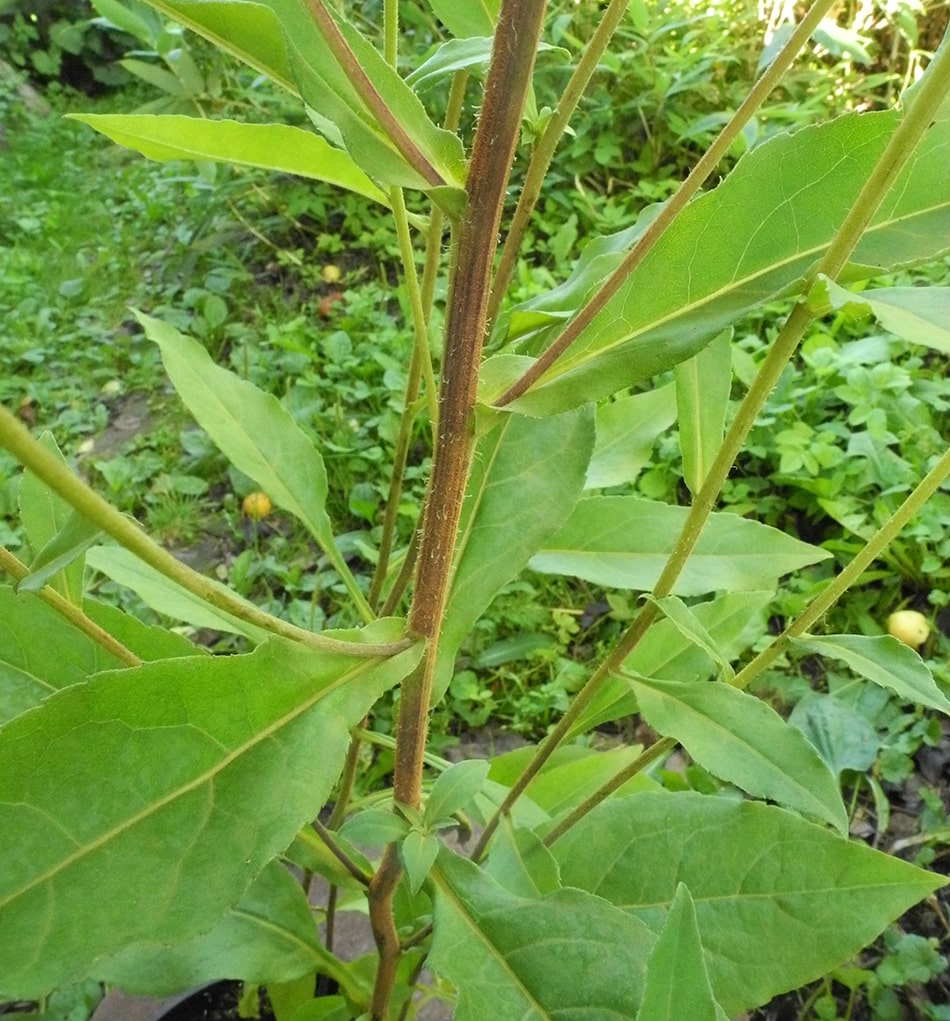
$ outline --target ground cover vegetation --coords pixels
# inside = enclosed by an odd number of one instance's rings
[[[638,269],[619,270],[622,308],[595,319],[559,360],[545,354],[728,123],[756,76],[791,37],[747,5],[521,5],[545,23],[531,88],[485,42],[498,14],[496,4],[467,16],[441,4],[365,5],[347,13],[384,62],[326,6],[95,4],[110,24],[23,8],[3,23],[10,64],[56,81],[67,53],[90,68],[80,81],[113,85],[94,102],[48,86],[56,113],[94,110],[100,130],[166,160],[154,163],[96,141],[86,126],[25,112],[13,84],[2,93],[11,190],[2,197],[3,830],[22,836],[8,848],[0,993],[43,1002],[52,1016],[93,1002],[101,980],[157,994],[223,975],[266,987],[276,1017],[401,1016],[425,962],[435,971],[427,994],[458,996],[455,1016],[549,1016],[575,1000],[580,1017],[689,1017],[748,1011],[787,990],[762,1017],[946,1017],[946,100],[895,185],[882,185],[883,213],[858,188],[914,105],[897,107],[938,41],[941,11],[900,6],[815,19],[811,40],[766,103],[729,133],[710,183],[765,190],[756,221],[725,186],[723,219],[694,202]],[[472,139],[487,121],[517,150],[510,192],[535,192],[529,160],[558,136],[575,63],[616,18],[613,43],[591,61],[596,70],[516,245],[470,307],[458,264],[484,272],[505,174]],[[302,891],[274,861],[283,859],[339,888],[320,918],[368,903],[379,953],[348,967],[321,944]],[[442,756],[473,727],[519,732],[530,744],[490,761],[451,766]],[[300,135],[219,139],[207,122],[235,121],[299,132],[312,123],[354,161],[312,153]],[[885,635],[889,615],[900,608],[922,613],[929,633],[915,644],[923,658]],[[475,821],[477,869],[441,848],[441,830]],[[349,49],[403,120],[352,94]],[[729,236],[742,237],[754,273],[775,275],[751,300],[730,285],[743,264]],[[850,206],[877,217],[853,256],[837,231]],[[456,400],[488,322],[479,404]],[[674,265],[715,268],[663,308]],[[650,864],[588,875],[589,849]],[[714,544],[685,560],[689,505]],[[127,522],[138,521],[198,574],[172,565]],[[115,115],[138,107],[148,115],[201,114],[200,126]],[[222,41],[254,69],[225,57],[170,18]],[[316,47],[343,25],[345,46],[314,66]],[[53,440],[113,512],[64,472]],[[467,181],[452,136],[485,174]],[[393,64],[426,105],[425,115],[384,66]],[[747,891],[758,883],[763,915],[752,917]],[[155,889],[142,890],[142,870],[155,865]]]

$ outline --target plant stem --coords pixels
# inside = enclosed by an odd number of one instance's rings
[[[542,185],[557,147],[573,114],[607,46],[629,5],[629,0],[611,0],[589,41],[532,153],[519,199],[508,230],[492,285],[488,316],[489,324],[495,321],[512,276],[524,234],[541,193]]]
[[[334,18],[321,0],[305,0],[306,6],[317,27],[349,82],[353,87],[368,110],[405,160],[431,186],[439,186],[447,184],[436,169],[432,166],[400,123],[394,112],[388,107],[363,69],[347,43]]]
[[[72,624],[101,646],[104,650],[126,665],[132,667],[140,666],[143,662],[135,654],[92,620],[78,607],[73,604],[49,585],[45,585],[35,594]],[[30,574],[30,569],[4,547],[0,546],[0,568],[12,576],[15,581],[21,581]]]
[[[856,581],[906,525],[914,519],[924,505],[950,475],[950,447],[929,472],[857,554],[841,571],[806,607],[802,612],[772,643],[736,674],[731,683],[743,690],[766,668],[786,651],[791,640],[802,635],[829,610]]]
[[[768,396],[791,357],[813,315],[806,302],[796,305],[780,332],[736,414],[699,493],[695,497],[673,551],[652,592],[657,599],[668,596],[694,548],[732,466]],[[908,108],[855,202],[803,290],[806,296],[820,273],[833,278],[840,272],[890,187],[930,124],[950,88],[950,47],[944,47],[929,67],[912,105]],[[470,857],[477,861],[484,853],[501,817],[506,814],[566,735],[609,675],[631,654],[658,614],[655,601],[646,602],[618,643],[577,694],[568,710],[542,743],[487,824]]]
[[[494,404],[501,408],[526,392],[576,340],[654,246],[660,237],[699,190],[724,156],[747,122],[767,98],[831,5],[834,0],[816,0],[770,65],[755,83],[746,98],[677,190],[642,234],[620,265],[603,285],[575,315],[557,338],[532,364],[529,369],[502,394]]]
[[[208,603],[247,623],[273,634],[296,641],[324,652],[374,658],[394,655],[411,645],[410,638],[394,643],[377,645],[353,643],[316,634],[281,620],[251,605],[179,561],[151,539],[135,521],[119,512],[80,479],[40,444],[7,408],[0,406],[0,445],[58,494],[78,512],[155,570]]]
[[[317,834],[329,850],[352,876],[363,885],[368,885],[370,879],[336,843],[331,832],[317,818],[312,825]]]

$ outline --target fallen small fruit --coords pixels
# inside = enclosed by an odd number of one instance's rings
[[[325,264],[321,270],[321,275],[324,282],[331,284],[339,281],[342,275],[339,267],[334,264]]]
[[[927,639],[930,633],[930,626],[926,617],[920,612],[913,610],[902,610],[892,613],[888,618],[888,633],[910,647],[916,649]]]
[[[248,494],[244,499],[242,503],[242,511],[244,515],[254,520],[261,520],[269,514],[272,508],[272,503],[268,496],[264,493],[259,491]]]

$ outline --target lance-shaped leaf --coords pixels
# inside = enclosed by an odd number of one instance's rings
[[[360,168],[382,183],[417,188],[448,185],[460,189],[464,182],[464,155],[460,138],[434,125],[418,98],[377,50],[328,6],[363,72],[402,131],[438,179],[433,181],[408,161],[372,111],[363,102],[315,24],[306,4],[293,0],[203,0],[154,0],[153,6],[270,77],[277,84],[302,97],[303,101],[341,131],[348,151]]]
[[[815,636],[807,635],[793,640],[796,646],[810,652],[842,661],[856,673],[907,700],[950,715],[950,701],[938,687],[927,665],[916,652],[891,636],[869,636],[847,635]]]
[[[649,464],[656,439],[676,421],[676,402],[674,386],[670,384],[646,392],[624,396],[597,408],[595,448],[588,468],[585,489],[595,489],[633,482],[642,470]]]
[[[59,689],[83,681],[92,673],[120,666],[119,662],[88,636],[70,623],[33,593],[16,593],[10,586],[0,586],[0,725],[31,708]]]
[[[518,415],[503,415],[500,422],[477,442],[462,515],[447,611],[441,628],[435,697],[439,699],[449,683],[455,655],[461,642],[504,584],[516,577],[543,543],[563,524],[582,489],[594,442],[594,412],[589,407],[544,419],[533,419]]]
[[[715,675],[715,662],[668,620],[660,620],[653,625],[624,664],[625,672],[645,677],[690,680],[705,679]],[[701,624],[724,658],[734,659],[765,631],[764,610],[775,595],[770,591],[731,593],[691,607],[691,613]],[[627,678],[616,677],[606,681],[571,729],[571,736],[587,732],[600,725],[637,712],[638,705]]]
[[[70,117],[86,124],[120,144],[156,161],[184,159],[217,161],[262,168],[322,181],[351,191],[388,206],[388,198],[355,163],[349,154],[333,147],[314,132],[283,124],[246,124],[228,120],[214,120],[178,115],[103,115],[81,114]]]
[[[18,591],[38,591],[48,584],[54,585],[61,576],[70,577],[81,574],[84,564],[83,555],[88,548],[101,537],[101,532],[97,525],[76,511],[72,509],[60,529],[37,553],[30,565],[30,574],[18,583]],[[74,602],[81,603],[81,576],[78,585],[73,585],[70,589]]]
[[[944,879],[855,842],[851,842],[780,808],[692,793],[643,793],[600,805],[551,846],[564,885],[592,892],[637,917],[659,935],[680,882],[690,888],[713,992],[729,1017],[768,1000],[773,996],[819,977],[873,940],[893,918],[945,883]]]
[[[822,276],[808,299],[818,315],[827,310],[845,309],[861,314],[871,313],[885,329],[906,341],[927,346],[946,354],[950,353],[950,287],[898,287],[866,290],[859,293],[849,291]]]
[[[719,186],[690,204],[550,370],[513,406],[541,415],[601,397],[666,370],[699,352],[714,336],[746,312],[777,296],[797,293],[821,257],[901,119],[897,111],[852,114],[771,139],[747,153]],[[932,259],[950,249],[950,165],[945,156],[950,140],[950,103],[945,103],[939,116],[899,176],[854,253],[848,276],[857,278]]]
[[[146,625],[135,617],[111,605],[87,598],[83,604],[83,610],[87,616],[144,661],[148,661],[186,656],[209,656],[209,649],[195,645],[182,635],[156,625]]]
[[[674,547],[688,512],[687,508],[626,496],[622,497],[588,497],[579,501],[567,522],[530,561],[530,567],[540,572],[573,576],[604,586],[641,591],[652,589]],[[760,589],[773,585],[780,576],[829,557],[827,551],[794,539],[769,526],[726,513],[711,515],[687,564],[674,586],[675,595],[692,596],[719,590],[736,591]]]
[[[686,1018],[696,1021],[727,1021],[725,1014],[715,1000],[706,967],[693,901],[686,886],[682,884],[678,886],[665,923],[648,961],[643,999],[637,1021],[681,1021]]]
[[[209,933],[171,946],[152,943],[135,944],[94,968],[96,977],[132,993],[153,996],[166,996],[226,977],[255,984],[288,982],[313,972],[329,975],[357,1002],[368,999],[368,988],[359,982],[357,976],[322,945],[310,907],[299,883],[280,862],[274,861],[266,866],[236,906],[230,909]]]
[[[711,772],[756,797],[766,798],[832,824],[839,832],[847,833],[848,820],[836,777],[800,731],[788,725],[771,707],[757,698],[723,683],[668,681],[630,679],[644,719],[659,733],[676,738],[696,761]]]
[[[248,381],[215,364],[204,347],[167,324],[140,313],[135,313],[149,338],[160,347],[165,368],[179,396],[218,447],[239,470],[253,479],[273,502],[303,522],[343,577],[347,571],[336,549],[331,522],[326,512],[327,478],[322,457],[308,437],[274,396],[262,391]]]
[[[680,445],[683,459],[683,476],[689,490],[694,494],[699,491],[722,444],[725,419],[732,383],[732,330],[726,330],[713,339],[706,347],[691,358],[675,366],[674,372]]]
[[[579,1021],[601,1021],[605,1018],[634,1021],[642,993],[643,969],[654,938],[646,925],[603,900],[579,890],[557,890],[537,900],[510,895],[470,862],[442,850],[431,876],[435,891],[433,944],[429,962],[435,971],[456,986],[458,998],[454,1021],[483,1021],[488,1003],[494,1017],[537,1021],[566,1017]]]
[[[5,995],[29,1000],[87,973],[96,961],[140,941],[171,943],[209,931],[326,801],[345,757],[348,733],[386,689],[401,680],[419,659],[415,647],[385,662],[321,653],[274,639],[250,655],[161,661],[128,670],[105,673],[61,691],[0,730],[0,921],[0,981]],[[389,642],[399,636],[400,624],[389,619],[353,638]]]
[[[58,555],[55,545],[73,516],[73,508],[30,471],[25,471],[21,478],[18,490],[18,507],[23,528],[34,554],[31,570],[43,566],[35,559],[53,543],[53,555],[47,562]],[[47,571],[41,583],[48,583],[65,598],[77,606],[81,604],[83,585],[83,549],[71,542],[68,537],[63,545],[65,549],[74,549],[74,557],[67,556],[54,570],[52,575]],[[66,463],[51,433],[46,432],[40,438],[40,443],[64,464]],[[91,526],[85,523],[86,535]]]

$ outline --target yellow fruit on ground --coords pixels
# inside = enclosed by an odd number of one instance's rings
[[[339,267],[334,264],[327,264],[322,267],[321,275],[324,282],[331,284],[339,281],[342,275]]]
[[[272,508],[272,503],[268,496],[262,492],[252,492],[245,497],[242,503],[242,511],[245,516],[254,520],[261,520],[269,514]]]
[[[926,617],[920,612],[913,610],[902,610],[892,613],[888,618],[888,632],[900,641],[914,649],[918,648],[928,637],[930,633],[930,626]]]

